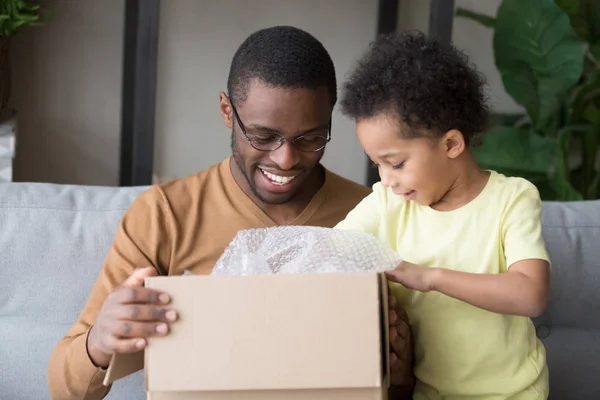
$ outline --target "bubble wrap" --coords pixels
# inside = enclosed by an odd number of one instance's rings
[[[337,229],[305,226],[283,226],[271,228],[253,229],[239,231],[217,262],[211,275],[245,275],[354,272],[379,272],[395,268],[401,261],[400,256],[385,244],[370,234]]]

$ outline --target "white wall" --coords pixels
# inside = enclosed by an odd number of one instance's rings
[[[229,66],[235,50],[247,36],[258,29],[274,25],[293,25],[306,30],[321,40],[333,59],[337,73],[338,83],[342,82],[351,65],[376,35],[377,0],[251,0],[226,0],[214,1],[179,0],[162,2],[160,28],[155,155],[155,171],[162,179],[185,176],[219,162],[230,154],[230,130],[224,126],[219,110],[219,91],[225,90]],[[363,184],[366,176],[365,156],[356,138],[353,122],[337,113],[337,107],[333,119],[332,140],[327,148],[324,164],[332,170]]]
[[[113,185],[118,183],[124,0],[43,0],[53,19],[43,26],[24,30],[14,41],[12,50],[13,80],[13,104],[19,111],[15,176],[17,180]],[[351,66],[376,35],[377,0],[219,0],[163,0],[161,8],[155,144],[155,172],[162,178],[183,177],[218,162],[229,155],[229,131],[222,123],[218,108],[218,93],[225,88],[230,61],[239,44],[254,30],[278,24],[291,24],[307,30],[322,41],[334,60],[340,85]],[[471,21],[456,18],[454,22],[453,39],[457,46],[465,50],[488,78],[492,104],[497,111],[514,111],[520,109],[505,92],[493,63],[491,32]],[[333,122],[333,139],[324,158],[325,165],[348,178],[364,184],[366,171],[364,154],[356,139],[353,122],[340,115],[336,109]],[[428,30],[429,0],[400,0],[399,27]],[[455,0],[456,5],[493,14],[501,0]]]
[[[121,96],[124,0],[88,0],[82,1],[46,0],[41,3],[51,14],[52,19],[41,26],[24,28],[12,43],[11,59],[13,72],[12,105],[18,112],[16,157],[14,163],[14,178],[18,181],[29,181],[105,185],[118,185]]]
[[[454,17],[453,22],[452,40],[455,46],[464,51],[477,66],[478,70],[486,76],[488,84],[487,88],[490,104],[495,111],[508,113],[520,111],[521,107],[507,94],[503,87],[500,75],[494,64],[492,41],[493,36],[492,30],[465,18]],[[398,29],[415,29],[428,32],[429,18],[430,2],[422,0],[401,0],[398,18]],[[460,7],[492,16],[496,16],[496,10],[503,0],[455,0],[455,9]]]

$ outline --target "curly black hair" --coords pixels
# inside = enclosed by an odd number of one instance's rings
[[[275,26],[254,32],[242,43],[234,55],[230,68],[227,86],[228,94],[235,102],[240,103],[246,100],[248,88],[251,80],[256,79],[272,87],[313,89],[324,86],[328,87],[333,107],[337,100],[337,85],[334,64],[329,54],[320,41],[306,31],[290,26]]]
[[[470,63],[467,56],[453,46],[427,36],[420,32],[407,31],[382,36],[376,40],[358,62],[344,86],[340,102],[342,113],[358,121],[387,113],[408,128],[405,136],[410,138],[427,136],[440,137],[450,130],[455,129],[462,133],[468,146],[474,144],[474,140],[487,129],[489,115],[483,88],[486,81]]]

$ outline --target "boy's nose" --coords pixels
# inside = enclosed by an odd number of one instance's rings
[[[388,187],[392,188],[396,186],[397,186],[397,182],[392,175],[383,168],[379,166],[379,173],[382,185],[386,187]]]

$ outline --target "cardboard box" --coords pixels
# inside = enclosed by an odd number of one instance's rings
[[[387,399],[389,359],[387,282],[384,275],[375,273],[346,273],[340,274],[318,274],[235,277],[205,276],[151,277],[146,282],[146,286],[170,293],[173,307],[180,313],[168,336],[150,339],[144,355],[119,355],[113,358],[105,380],[106,385],[139,369],[143,358],[148,400],[187,400],[196,399],[213,400],[252,399],[271,400],[376,400]]]

